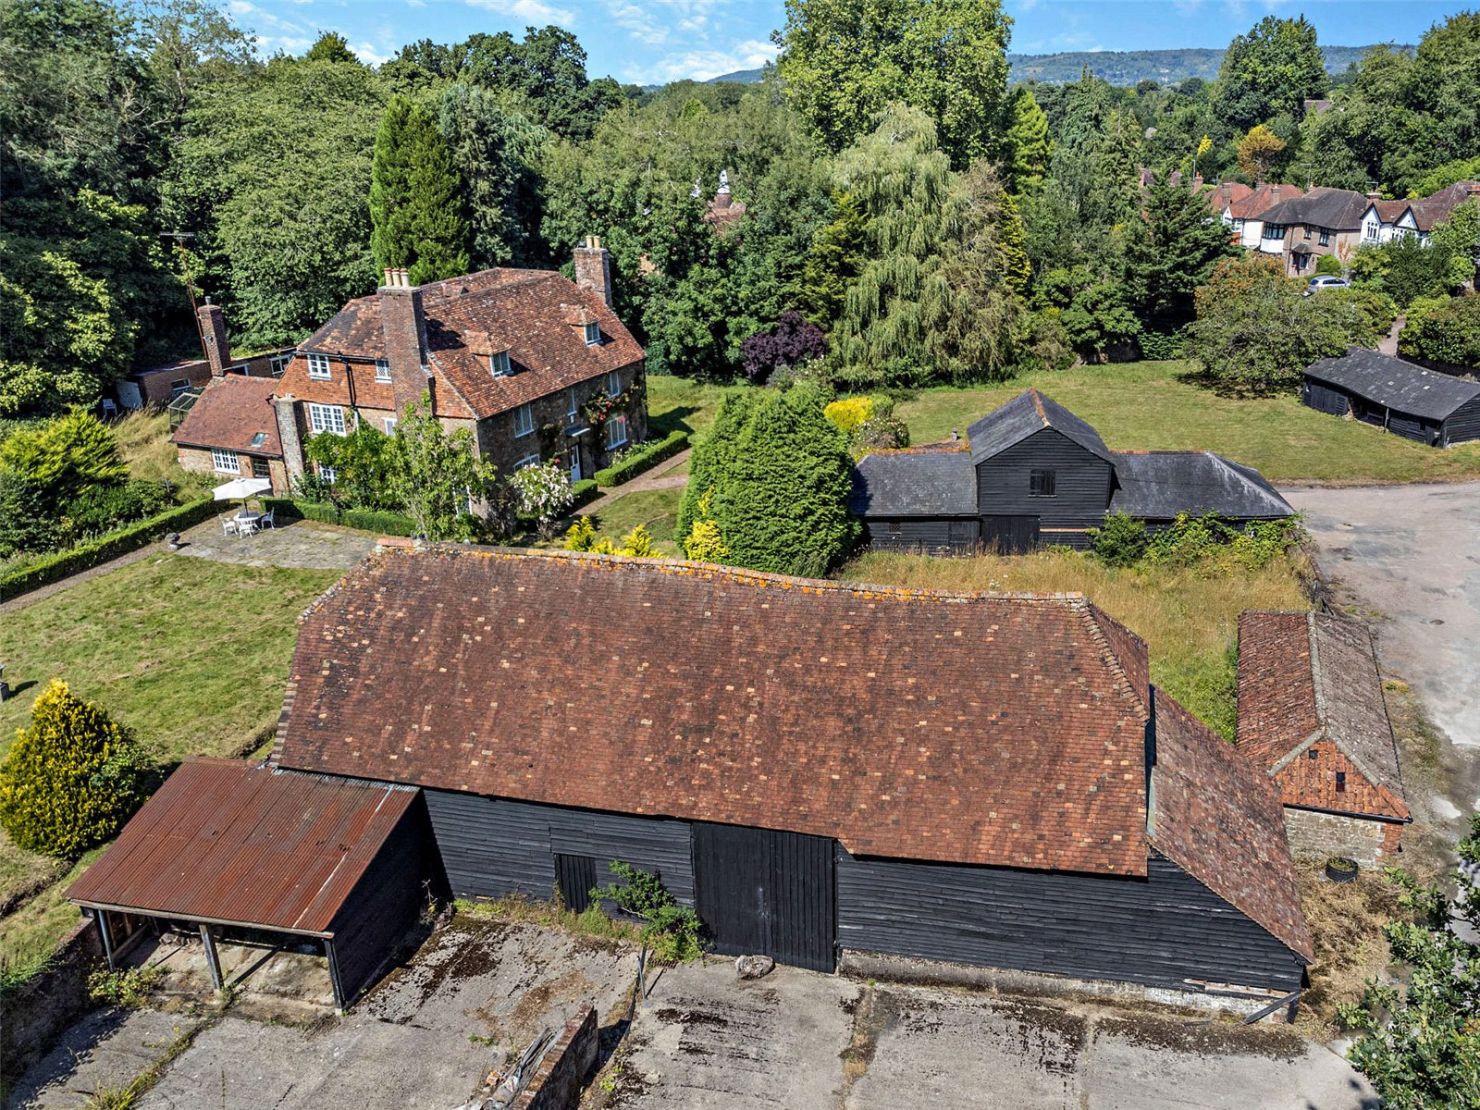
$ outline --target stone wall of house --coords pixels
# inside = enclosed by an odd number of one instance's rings
[[[179,446],[178,451],[178,462],[183,469],[213,476],[217,484],[231,481],[234,476],[216,470],[212,453],[208,448]],[[285,497],[289,493],[290,483],[283,459],[265,459],[268,466],[268,476],[272,483],[272,494]],[[252,461],[254,456],[238,451],[239,477],[251,478],[256,476]]]
[[[509,476],[524,457],[538,456],[542,459],[559,458],[568,467],[573,441],[562,433],[568,425],[569,397],[566,389],[530,401],[534,431],[524,436],[515,436],[516,412],[510,411],[479,421],[477,434],[480,456],[497,466],[499,476]],[[622,392],[630,392],[629,402],[622,411],[628,418],[628,447],[645,439],[647,434],[646,395],[641,362],[618,370]],[[597,470],[609,464],[612,452],[605,447],[605,433],[593,427],[591,431],[574,442],[581,454],[581,478],[591,478]],[[589,424],[579,408],[588,400],[605,392],[608,387],[604,376],[575,385],[578,424]]]
[[[59,945],[47,969],[20,987],[0,998],[0,1071],[7,1081],[12,1081],[50,1048],[67,1027],[92,1006],[86,989],[89,972],[102,964],[103,956],[100,935],[91,920],[83,920]]]
[[[1403,825],[1370,819],[1286,807],[1285,814],[1287,837],[1292,855],[1297,858],[1322,859],[1333,855],[1351,858],[1361,865],[1372,867],[1396,850]]]
[[[596,1061],[598,1046],[597,1014],[594,1008],[588,1006],[584,1013],[568,1022],[561,1037],[548,1050],[531,1080],[511,1105],[511,1110],[572,1110],[579,1105],[582,1089]]]

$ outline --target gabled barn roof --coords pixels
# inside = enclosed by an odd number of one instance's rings
[[[1480,398],[1480,383],[1429,370],[1397,358],[1364,348],[1351,347],[1344,356],[1320,360],[1305,369],[1305,378],[1336,386],[1367,400],[1408,415],[1443,421],[1461,407]]]
[[[1114,455],[1091,425],[1036,389],[1028,389],[972,424],[968,430],[972,463],[976,464],[996,455],[1046,428],[1052,428],[1084,449],[1113,464],[1115,460]]]
[[[1121,452],[1116,457],[1117,488],[1112,494],[1110,510],[1146,520],[1171,519],[1184,512],[1194,516],[1212,513],[1231,519],[1277,519],[1294,515],[1294,508],[1256,471],[1210,452]]]
[[[1408,816],[1396,742],[1389,719],[1370,633],[1365,625],[1326,614],[1252,611],[1240,615],[1238,671],[1238,749],[1273,775],[1319,740],[1330,740],[1384,796],[1390,817]]]
[[[850,511],[861,516],[907,518],[974,517],[978,514],[976,473],[969,454],[964,450],[940,450],[936,451],[887,451],[870,454],[857,463],[854,470],[854,485],[849,504]]]

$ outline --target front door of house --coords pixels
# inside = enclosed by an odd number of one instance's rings
[[[582,480],[582,471],[580,451],[579,446],[572,446],[570,454],[570,471],[569,476],[572,483]]]

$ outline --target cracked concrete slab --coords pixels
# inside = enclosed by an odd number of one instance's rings
[[[202,1019],[193,1015],[152,1010],[103,1009],[91,1012],[70,1028],[56,1047],[26,1073],[9,1096],[7,1106],[53,1110],[85,1106],[100,1090],[121,1088],[165,1055],[176,1039],[198,1027]]]

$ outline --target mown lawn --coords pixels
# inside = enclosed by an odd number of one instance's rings
[[[75,585],[0,616],[0,658],[17,696],[0,705],[0,753],[7,749],[28,719],[33,698],[52,677],[64,677],[78,694],[102,705],[134,731],[153,756],[167,766],[189,754],[240,755],[258,746],[278,715],[296,633],[296,616],[338,576],[338,572],[249,567],[161,554]],[[60,897],[75,868],[0,921],[0,959],[35,963],[76,920],[76,911]],[[0,906],[36,889],[66,867],[22,851],[0,835]]]
[[[1073,553],[1042,552],[1018,557],[936,558],[886,553],[866,553],[844,565],[836,576],[847,580],[930,589],[1080,593],[1144,638],[1149,645],[1152,680],[1222,735],[1232,739],[1236,718],[1236,647],[1238,614],[1245,609],[1308,609],[1300,578],[1302,568],[1299,556],[1283,558],[1259,570],[1214,570],[1208,566],[1117,569],[1105,567],[1087,556]]]
[[[653,435],[665,435],[675,430],[684,430],[702,435],[712,423],[725,396],[729,393],[754,388],[748,385],[721,385],[654,373],[647,378],[649,423]]]
[[[1181,377],[1188,365],[1180,362],[1141,362],[1031,374],[993,386],[927,389],[896,405],[896,414],[908,423],[914,444],[945,440],[954,429],[964,434],[972,422],[1029,386],[1036,387],[1095,426],[1110,447],[1121,450],[1211,450],[1258,469],[1271,481],[1355,484],[1379,482],[1445,481],[1480,477],[1480,442],[1439,450],[1348,420],[1318,413],[1301,405],[1294,395],[1252,400],[1221,397]]]

